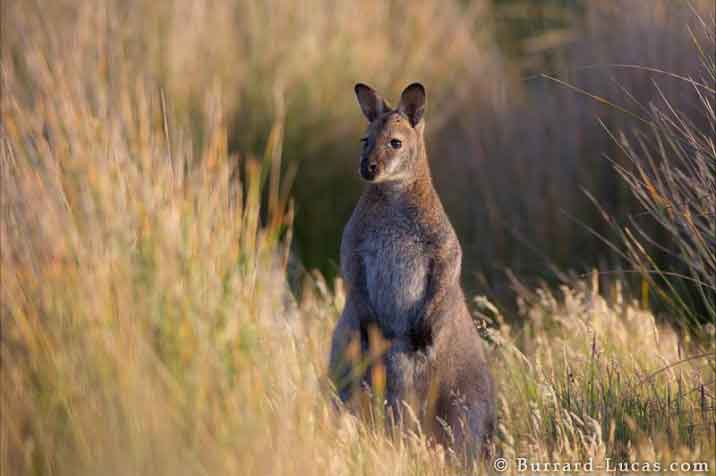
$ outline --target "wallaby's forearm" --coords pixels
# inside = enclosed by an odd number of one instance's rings
[[[365,269],[361,257],[357,254],[353,254],[349,268],[348,285],[348,289],[357,311],[360,322],[375,321],[376,316],[370,301],[365,273]]]
[[[445,248],[442,253],[438,253],[431,263],[427,278],[427,284],[424,298],[422,304],[419,309],[415,322],[425,323],[429,319],[444,305],[450,291],[459,280],[461,257],[459,247],[455,246],[450,246]]]

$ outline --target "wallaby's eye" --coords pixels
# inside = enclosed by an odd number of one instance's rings
[[[400,149],[402,146],[402,141],[398,139],[391,139],[390,144],[393,149]]]

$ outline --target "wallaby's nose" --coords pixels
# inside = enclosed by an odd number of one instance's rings
[[[361,162],[360,171],[360,175],[366,180],[371,181],[375,179],[378,173],[378,165],[377,161],[365,158]]]

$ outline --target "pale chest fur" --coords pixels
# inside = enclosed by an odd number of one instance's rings
[[[361,258],[366,289],[369,301],[384,332],[395,335],[405,335],[409,330],[409,324],[423,304],[428,277],[430,257],[425,239],[421,235],[419,226],[406,217],[396,214],[373,220],[356,243],[356,251]]]

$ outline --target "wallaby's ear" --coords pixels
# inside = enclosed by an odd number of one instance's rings
[[[418,83],[412,83],[403,91],[398,109],[399,112],[406,115],[409,119],[414,128],[420,121],[422,119],[426,103],[426,91],[422,84]]]
[[[359,104],[363,113],[370,122],[374,120],[380,115],[390,109],[390,108],[380,95],[378,95],[374,89],[362,83],[357,83],[354,88]]]

